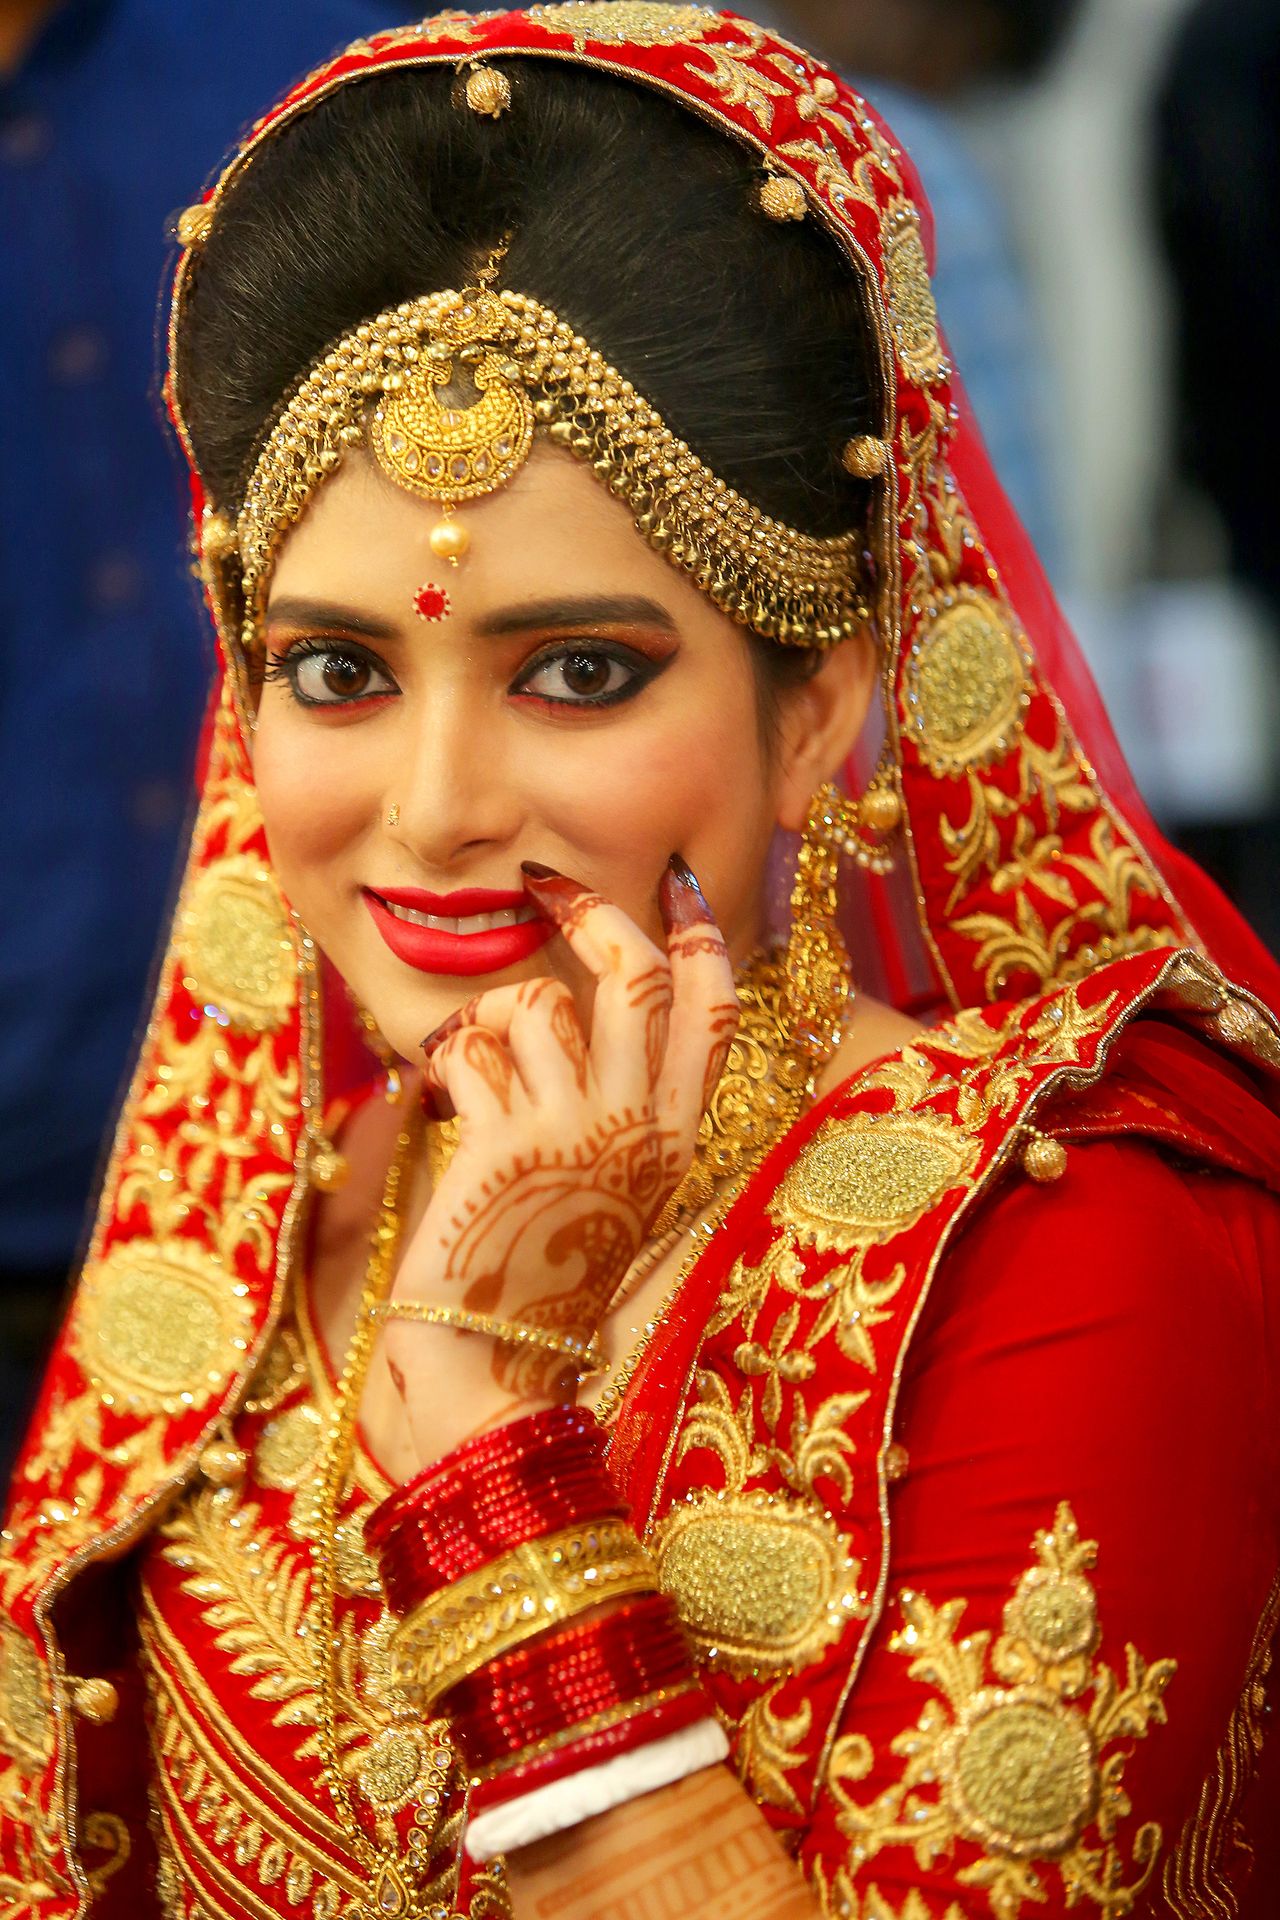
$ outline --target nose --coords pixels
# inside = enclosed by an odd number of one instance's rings
[[[389,836],[424,877],[457,869],[483,851],[515,846],[524,814],[524,804],[510,762],[477,704],[447,695],[428,704],[404,731],[398,751],[390,757],[385,780],[384,821],[395,806],[400,810]]]

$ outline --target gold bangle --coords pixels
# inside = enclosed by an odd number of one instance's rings
[[[572,1359],[582,1378],[608,1371],[609,1360],[594,1342],[464,1309],[419,1301],[398,1301],[393,1299],[375,1303],[366,1309],[367,1317],[378,1324],[397,1318],[416,1322],[449,1326],[461,1330],[485,1334],[504,1345],[533,1347]]]
[[[565,1529],[520,1546],[501,1559],[462,1577],[406,1615],[392,1637],[390,1655],[395,1683],[408,1690],[422,1709],[496,1657],[595,1607],[601,1599],[658,1592],[657,1565],[628,1522],[607,1519],[595,1525]]]

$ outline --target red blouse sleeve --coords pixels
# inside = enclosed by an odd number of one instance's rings
[[[1245,1864],[1232,1826],[1262,1717],[1265,1644],[1275,1631],[1280,1539],[1280,1459],[1276,1415],[1280,1344],[1280,1205],[1237,1175],[1180,1169],[1143,1143],[1103,1141],[1071,1147],[1066,1175],[1051,1189],[1012,1180],[944,1259],[903,1380],[891,1501],[891,1583],[884,1617],[845,1708],[801,1858],[831,1913],[861,1920],[1010,1920],[1066,1914],[1235,1914],[1207,1894]],[[1280,1911],[1280,1883],[1258,1870],[1243,1912]]]

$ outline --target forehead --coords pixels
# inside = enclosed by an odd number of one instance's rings
[[[353,449],[336,473],[321,485],[282,547],[272,575],[269,601],[289,594],[395,606],[430,578],[446,585],[456,608],[479,611],[487,604],[549,597],[572,584],[635,591],[659,600],[681,619],[720,615],[689,582],[648,545],[634,524],[629,507],[614,497],[573,455],[539,441],[517,476],[492,494],[457,508],[454,517],[471,535],[470,549],[456,569],[432,552],[431,533],[444,517],[438,503],[408,493],[388,478],[365,451]]]

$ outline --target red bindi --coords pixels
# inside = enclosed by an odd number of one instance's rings
[[[421,588],[415,596],[414,605],[419,616],[426,620],[434,622],[444,619],[451,610],[451,604],[447,593],[432,583],[428,583]]]

